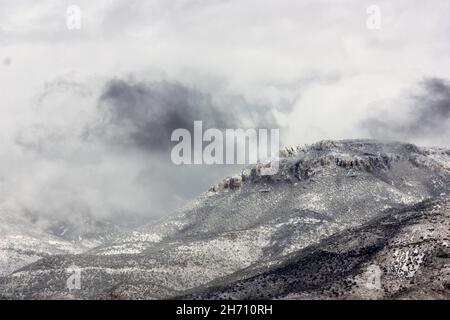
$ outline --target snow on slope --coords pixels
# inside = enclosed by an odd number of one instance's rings
[[[185,299],[374,299],[450,299],[450,250],[449,246],[450,236],[450,197],[444,196],[431,201],[426,201],[375,219],[360,227],[337,234],[315,246],[295,252],[281,261],[277,261],[273,264],[262,263],[248,270],[239,271],[232,275],[212,282],[201,288],[197,288],[180,296]]]
[[[215,185],[210,190],[174,215],[121,236],[111,243],[100,246],[84,254],[46,258],[0,281],[0,287],[6,296],[44,298],[69,297],[65,287],[66,275],[64,271],[71,263],[81,267],[84,285],[80,291],[70,293],[70,297],[88,298],[163,298],[180,294],[184,290],[200,286],[219,278],[260,263],[271,264],[284,259],[292,253],[315,244],[332,235],[352,227],[357,227],[378,216],[450,191],[449,173],[446,167],[447,151],[433,152],[408,144],[358,140],[344,141],[326,141],[304,147],[286,149],[277,174],[273,176],[260,176],[258,166],[249,168],[240,174],[239,179],[227,178]]]
[[[102,223],[85,217],[77,220],[76,223],[60,220],[34,216],[30,214],[16,214],[21,211],[2,210],[0,213],[0,276],[6,275],[44,257],[59,254],[78,254],[98,246],[103,243],[116,236],[120,233],[117,227],[108,223]]]
[[[37,231],[35,226],[31,225],[28,221],[20,217],[15,217],[8,215],[0,215],[0,276],[4,276],[41,258],[56,254],[73,254],[80,253],[86,249],[86,247],[61,239],[44,232]]]

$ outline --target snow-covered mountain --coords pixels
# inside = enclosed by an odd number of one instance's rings
[[[72,254],[79,253],[87,249],[84,245],[68,241],[52,235],[36,228],[30,221],[20,216],[13,216],[4,214],[0,216],[0,276],[7,275],[13,271],[25,266],[44,257],[57,254]]]
[[[177,298],[190,299],[348,299],[450,299],[450,275],[449,271],[450,253],[450,197],[444,196],[434,200],[428,200],[406,208],[393,211],[372,220],[360,227],[350,229],[339,233],[303,250],[297,251],[280,260],[257,263],[251,267],[210,283],[206,286],[194,289]]]
[[[101,222],[88,217],[79,217],[78,221],[73,221],[62,219],[53,219],[53,220],[30,213],[22,214],[14,214],[4,210],[0,215],[0,276],[4,276],[27,265],[44,257],[62,254],[78,254],[89,250],[118,236],[122,231],[120,227],[111,223]]]
[[[272,176],[260,176],[260,166],[249,167],[239,174],[219,182],[203,195],[171,216],[121,235],[111,241],[80,254],[65,254],[46,257],[0,280],[0,294],[5,298],[109,298],[114,299],[188,297],[229,297],[245,281],[260,274],[265,270],[274,270],[275,276],[263,278],[258,284],[264,286],[265,297],[303,297],[307,294],[318,296],[321,291],[308,291],[277,289],[270,295],[270,284],[279,274],[282,288],[284,274],[276,269],[301,261],[320,265],[321,254],[308,254],[317,248],[342,244],[352,245],[344,235],[351,233],[352,241],[363,242],[367,233],[360,231],[383,223],[407,229],[407,224],[403,218],[391,221],[407,208],[412,208],[431,199],[442,199],[450,193],[450,150],[442,149],[420,148],[410,144],[381,142],[368,140],[347,140],[343,141],[324,141],[308,146],[283,149],[279,173]],[[81,289],[69,291],[66,286],[67,267],[77,265],[81,271]],[[393,236],[382,228],[378,236],[368,237],[386,243]],[[260,290],[239,293],[235,297],[256,298]],[[331,270],[333,261],[338,264],[339,256],[324,266]],[[438,219],[447,221],[446,213],[440,211]],[[320,275],[325,270],[320,268],[314,271]],[[318,286],[326,286],[319,281]]]

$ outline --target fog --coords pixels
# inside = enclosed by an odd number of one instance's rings
[[[85,214],[100,219],[115,219],[124,224],[137,217],[144,221],[169,214],[206,190],[218,180],[241,169],[233,166],[175,166],[170,160],[170,133],[177,128],[192,129],[193,120],[203,120],[209,128],[279,128],[283,145],[311,143],[323,139],[370,138],[407,141],[423,145],[449,146],[450,93],[448,75],[450,70],[449,45],[450,22],[446,16],[450,8],[449,1],[433,1],[432,5],[422,1],[349,1],[344,4],[336,1],[235,1],[50,1],[39,2],[0,0],[0,183],[0,214],[21,214],[31,212],[39,217],[75,219]],[[80,30],[69,30],[66,25],[67,5],[79,5],[82,14]],[[381,29],[373,30],[366,28],[367,6],[377,4],[381,10]]]

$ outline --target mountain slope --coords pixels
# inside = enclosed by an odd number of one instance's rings
[[[450,197],[443,197],[437,200],[428,201],[378,217],[361,227],[351,229],[330,237],[318,244],[296,252],[270,266],[266,263],[260,263],[246,270],[240,271],[223,279],[217,280],[202,288],[197,288],[183,296],[184,299],[351,299],[425,299],[450,299]]]
[[[419,148],[411,144],[389,143],[367,140],[348,140],[344,141],[325,141],[305,147],[283,149],[279,172],[273,176],[260,176],[258,166],[248,168],[239,175],[220,182],[209,191],[172,216],[135,230],[106,245],[100,246],[84,254],[49,257],[41,260],[0,280],[0,290],[5,298],[166,298],[180,295],[186,290],[201,286],[254,265],[262,264],[266,267],[284,260],[290,255],[342,231],[362,225],[375,218],[402,208],[414,205],[428,198],[435,198],[450,191],[450,150]],[[82,269],[82,289],[70,292],[66,287],[66,268],[74,264]]]
[[[33,262],[45,257],[57,254],[80,253],[87,248],[57,237],[42,231],[37,231],[35,224],[34,226],[27,220],[22,217],[19,217],[2,214],[0,217],[0,276],[4,276]]]

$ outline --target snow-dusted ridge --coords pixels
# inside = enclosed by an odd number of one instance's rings
[[[0,290],[6,297],[29,298],[75,297],[83,298],[164,298],[178,295],[185,290],[192,289],[256,265],[277,263],[296,253],[339,233],[362,225],[384,214],[450,193],[449,153],[447,149],[420,148],[410,144],[364,140],[346,140],[342,141],[324,141],[304,147],[286,148],[282,155],[279,172],[272,176],[260,176],[257,166],[248,168],[239,175],[239,181],[228,178],[171,216],[119,236],[109,243],[97,247],[83,254],[69,255],[45,258],[0,281]],[[67,275],[64,269],[73,264],[80,266],[83,276],[83,289],[69,294],[65,287]]]

